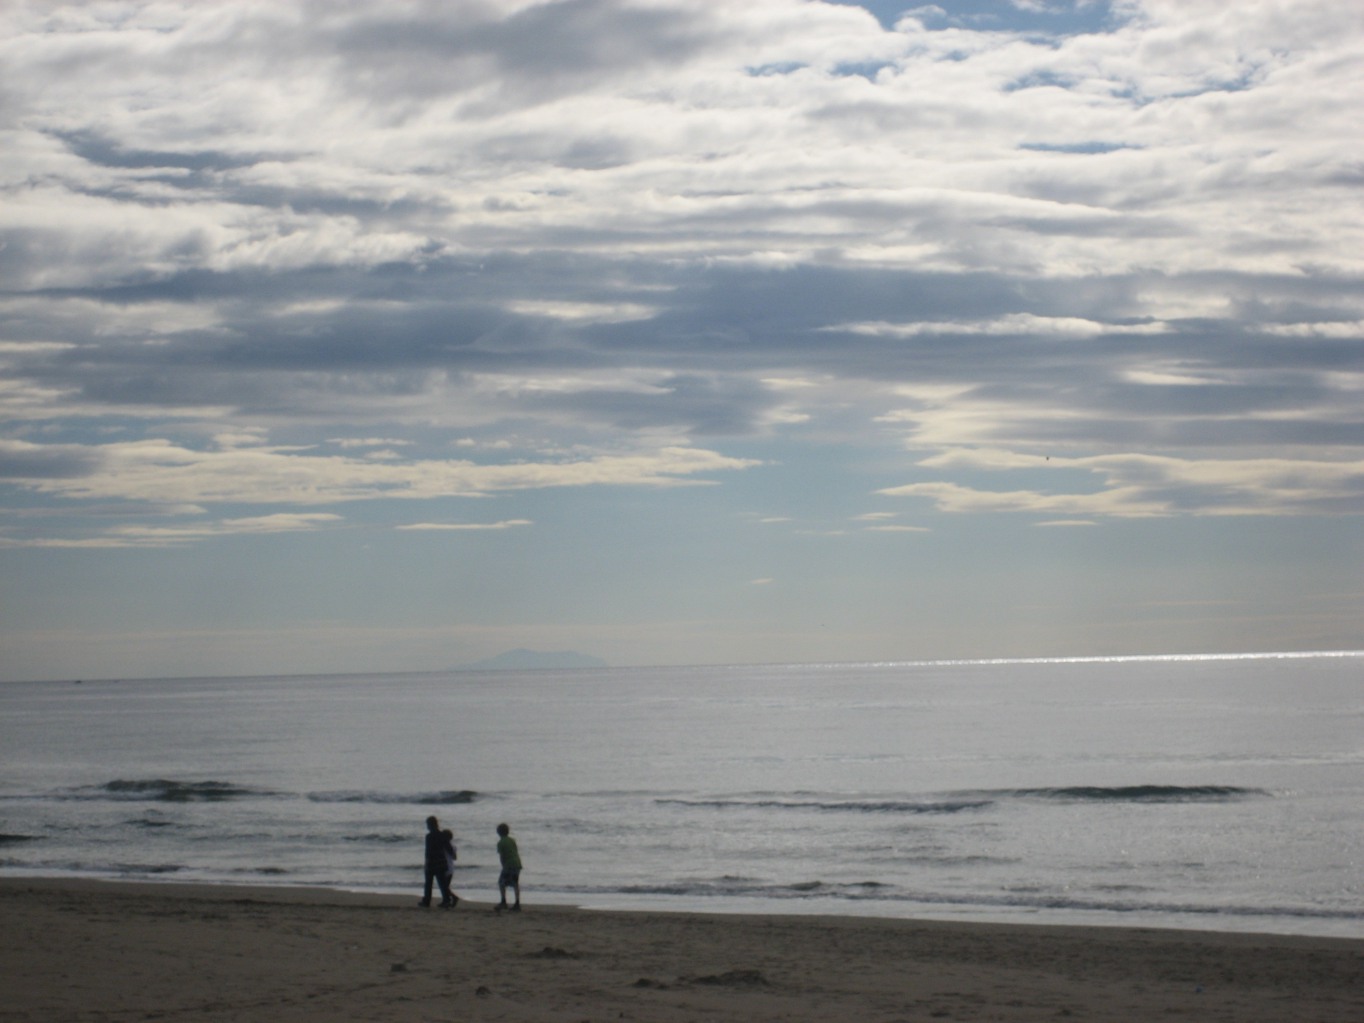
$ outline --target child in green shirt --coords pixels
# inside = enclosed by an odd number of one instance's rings
[[[501,823],[496,830],[500,837],[497,846],[501,867],[498,883],[501,901],[494,909],[499,912],[509,908],[513,911],[521,910],[519,879],[520,872],[522,867],[516,842],[510,835],[510,829],[506,823]],[[513,888],[516,903],[508,908],[507,902],[507,887]]]

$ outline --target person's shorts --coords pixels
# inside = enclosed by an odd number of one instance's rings
[[[500,874],[498,883],[500,887],[519,887],[520,869],[503,869]]]

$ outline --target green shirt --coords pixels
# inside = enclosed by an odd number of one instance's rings
[[[509,834],[500,838],[497,844],[497,849],[503,869],[521,870],[522,866],[516,842]]]

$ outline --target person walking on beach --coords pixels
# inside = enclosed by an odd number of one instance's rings
[[[445,841],[445,883],[442,890],[446,892],[446,898],[442,905],[453,908],[460,902],[460,897],[454,893],[454,861],[461,857],[454,849],[454,832],[446,828],[441,832],[441,836]]]
[[[419,901],[419,906],[428,908],[431,904],[433,880],[438,884],[442,895],[442,907],[449,907],[455,905],[450,890],[449,860],[446,852],[450,849],[450,858],[453,858],[453,846],[441,832],[438,820],[435,816],[430,816],[426,819],[427,831],[424,848],[425,856],[424,868],[425,872],[424,897]]]
[[[444,840],[445,870],[445,884],[441,887],[446,896],[441,906],[452,908],[459,903],[459,897],[452,892],[453,879],[457,854],[452,830],[448,829],[441,830],[441,835]]]
[[[519,877],[522,867],[516,842],[511,836],[509,826],[504,822],[497,826],[497,832],[500,837],[497,846],[501,867],[498,883],[501,901],[494,909],[499,912],[504,910],[521,911]],[[509,887],[513,889],[516,902],[509,908],[507,902],[507,891]]]

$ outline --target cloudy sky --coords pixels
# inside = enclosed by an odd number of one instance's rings
[[[78,4],[7,2],[0,25],[0,678],[52,678],[442,669],[515,647],[580,650],[619,665],[1345,649],[1364,648],[1364,148],[1364,17],[1336,0],[875,0],[861,4],[791,0],[116,0]]]

